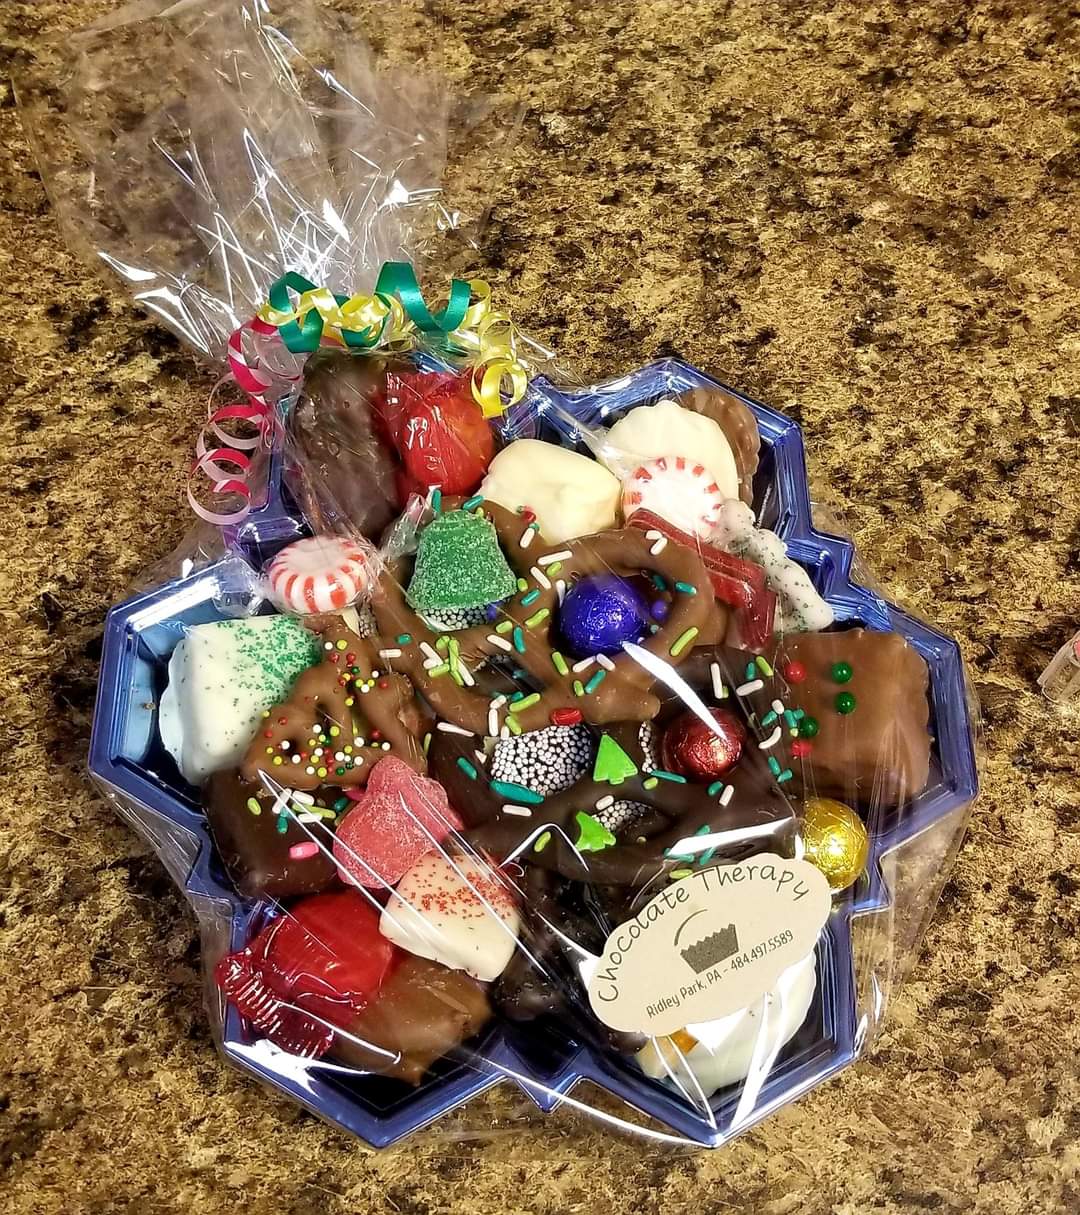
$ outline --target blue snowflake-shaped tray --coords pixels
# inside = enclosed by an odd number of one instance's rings
[[[762,525],[777,530],[834,610],[838,623],[899,632],[924,656],[930,671],[930,726],[934,739],[930,781],[924,791],[899,811],[872,825],[871,857],[864,879],[838,898],[817,947],[818,984],[810,1013],[754,1095],[737,1086],[716,1092],[707,1108],[694,1107],[673,1090],[644,1076],[633,1063],[574,1038],[572,1028],[542,1023],[522,1026],[496,1020],[460,1057],[440,1060],[417,1088],[374,1075],[358,1076],[327,1063],[293,1058],[257,1036],[231,1005],[223,1009],[222,1048],[231,1060],[317,1114],[377,1147],[390,1145],[500,1083],[515,1082],[546,1112],[563,1103],[581,1104],[570,1092],[585,1080],[615,1095],[681,1139],[715,1147],[823,1081],[856,1058],[864,1033],[856,1002],[851,936],[852,917],[888,907],[890,894],[882,868],[883,857],[973,801],[977,788],[973,726],[958,644],[852,580],[853,544],[814,528],[801,431],[789,418],[743,396],[758,421],[763,448],[754,484],[754,506]],[[156,705],[166,682],[168,660],[185,627],[223,618],[234,596],[244,593],[250,561],[260,562],[303,532],[280,489],[280,468],[273,467],[269,499],[230,538],[240,555],[120,603],[107,618],[89,769],[154,846],[205,922],[219,925],[222,948],[240,948],[277,908],[270,903],[237,896],[217,860],[196,790],[185,782],[158,738]],[[664,360],[599,386],[564,393],[540,379],[506,421],[511,436],[533,433],[566,446],[583,446],[581,427],[613,422],[630,408],[697,387],[725,387],[716,380],[678,360]]]

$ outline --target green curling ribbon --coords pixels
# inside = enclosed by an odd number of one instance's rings
[[[291,320],[281,325],[278,331],[283,344],[293,353],[306,353],[315,351],[319,347],[323,326],[322,316],[313,308],[304,314],[299,322]],[[271,307],[280,312],[291,311],[290,289],[302,294],[317,290],[316,285],[297,273],[289,271],[272,285],[268,294],[268,300]]]
[[[311,353],[319,349],[325,325],[329,322],[347,346],[358,348],[371,348],[380,342],[392,309],[386,301],[379,304],[383,316],[369,326],[358,328],[349,325],[344,310],[372,303],[364,300],[350,301],[350,297],[330,292],[328,288],[320,288],[300,274],[290,271],[277,280],[268,291],[268,303],[259,313],[260,319],[276,325],[281,341],[292,354]],[[289,291],[297,292],[301,299],[294,310]]]
[[[397,295],[408,316],[418,328],[425,333],[440,332],[445,335],[453,332],[463,323],[470,304],[471,290],[469,283],[463,280],[452,279],[449,301],[441,312],[433,315],[425,304],[412,264],[403,262],[386,262],[382,268],[374,290],[376,295]]]

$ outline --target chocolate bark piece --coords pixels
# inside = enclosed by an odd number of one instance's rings
[[[278,816],[272,812],[276,798],[259,780],[245,780],[237,770],[226,770],[213,774],[204,787],[204,803],[210,830],[224,867],[240,894],[249,897],[269,897],[278,898],[317,893],[337,884],[337,868],[330,855],[333,839],[331,832],[317,824],[308,824],[308,830],[289,813],[284,833],[278,832]],[[341,794],[338,789],[315,791],[315,801],[329,806]],[[313,835],[325,848],[312,853]],[[257,816],[249,806],[249,801],[258,805],[260,812]],[[291,856],[292,848],[299,846],[303,855]],[[319,795],[325,791],[331,800]]]
[[[739,497],[748,504],[752,503],[753,493],[752,481],[758,465],[760,445],[760,435],[756,420],[751,410],[740,398],[724,389],[701,387],[681,394],[677,399],[680,405],[713,420],[720,426],[732,449],[739,478]]]
[[[926,662],[899,633],[855,629],[838,632],[791,634],[777,648],[774,666],[781,675],[788,663],[799,662],[807,671],[803,682],[791,684],[786,703],[818,721],[818,733],[808,740],[811,748],[804,767],[801,782],[807,794],[834,797],[848,804],[888,808],[897,807],[925,789],[929,774],[930,748],[928,688],[929,676]],[[854,697],[854,708],[845,712],[838,710],[838,696]],[[844,663],[851,668],[847,681],[837,680],[833,670]]]
[[[339,1033],[331,1050],[336,1059],[348,1065],[418,1084],[432,1063],[462,1042],[479,1032],[492,1015],[486,984],[427,959],[406,954],[380,989],[379,996],[348,1025],[347,1035]]]
[[[630,757],[639,771],[615,786],[585,776],[564,791],[523,807],[515,790],[495,788],[477,764],[470,738],[436,731],[429,752],[430,772],[445,786],[451,803],[466,823],[465,836],[475,846],[492,854],[499,863],[512,856],[518,863],[552,869],[573,880],[640,888],[686,863],[670,853],[674,845],[699,833],[724,833],[724,840],[709,853],[710,864],[736,860],[765,850],[788,856],[793,845],[795,817],[782,788],[778,786],[762,752],[750,747],[723,781],[733,789],[722,805],[718,791],[710,795],[705,784],[652,777],[640,744],[639,723],[622,723],[604,729]],[[610,797],[641,805],[647,809],[624,831],[620,829],[615,843],[597,850],[582,851],[574,847],[582,833],[582,816],[594,816]],[[685,707],[670,697],[657,717],[658,724]],[[467,767],[476,769],[476,780],[470,776]]]
[[[317,352],[306,364],[303,393],[288,421],[290,457],[286,483],[316,534],[340,534],[349,524],[363,535],[376,541],[401,508],[397,479],[398,461],[379,419],[388,373],[411,370],[404,360],[338,351]]]
[[[834,797],[848,805],[879,809],[897,808],[924,789],[929,777],[931,738],[929,731],[928,669],[921,655],[898,633],[855,629],[831,632],[790,634],[774,642],[765,656],[774,674],[746,670],[754,655],[724,647],[697,649],[682,674],[693,683],[706,678],[711,662],[717,662],[730,689],[754,688],[725,700],[756,716],[756,733],[763,741],[781,726],[781,737],[763,752],[794,774],[786,789],[808,796]],[[786,721],[768,721],[772,702],[779,699],[791,712],[802,711],[799,739],[792,739]],[[789,675],[792,662],[804,669]]]

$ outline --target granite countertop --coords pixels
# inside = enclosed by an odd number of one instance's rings
[[[196,922],[159,863],[87,783],[84,768],[104,611],[182,537],[182,478],[213,376],[64,247],[5,83],[0,111],[0,259],[10,302],[0,323],[0,429],[10,462],[0,484],[8,548],[3,574],[0,998],[0,1196],[11,1215],[174,1214],[327,1215],[350,1212],[742,1212],[766,1215],[971,1211],[1009,1215],[1080,1210],[1080,711],[1053,712],[1037,693],[1035,676],[1080,621],[1080,337],[1076,243],[1080,217],[1076,16],[1066,5],[658,0],[630,4],[486,0],[457,5],[401,5],[403,42],[419,39],[423,17],[441,22],[450,70],[524,101],[523,154],[496,184],[496,205],[476,262],[512,309],[595,379],[673,351],[797,417],[864,556],[890,591],[961,639],[985,717],[984,791],[909,982],[896,998],[875,1055],[719,1153],[675,1152],[603,1133],[569,1111],[516,1134],[513,1101],[491,1099],[491,1135],[457,1139],[434,1131],[374,1155],[228,1068],[215,1053],[202,1007]],[[0,2],[3,74],[18,71],[40,39],[116,8],[105,0]]]

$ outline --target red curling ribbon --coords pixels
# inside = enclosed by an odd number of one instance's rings
[[[197,440],[194,461],[189,473],[187,492],[189,504],[199,518],[216,526],[227,526],[241,522],[251,512],[253,494],[251,479],[257,466],[250,455],[262,446],[270,448],[276,425],[274,407],[265,397],[266,391],[282,378],[289,381],[299,380],[299,374],[272,376],[261,368],[257,353],[249,358],[244,347],[245,332],[251,333],[257,346],[260,339],[277,335],[277,329],[256,317],[239,327],[230,337],[227,344],[227,358],[230,374],[223,383],[231,379],[247,396],[246,402],[229,404],[208,411],[208,418]],[[195,496],[195,482],[202,474],[211,481],[213,496],[239,495],[242,501],[230,511],[216,511],[201,504]],[[237,437],[222,429],[221,423],[237,420],[252,423],[256,433],[246,437]],[[212,403],[220,382],[210,397]]]

